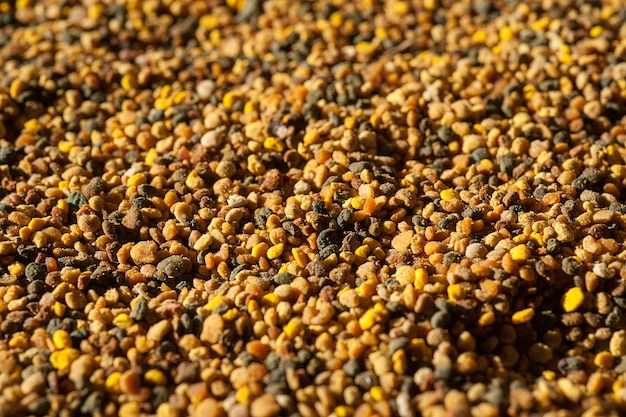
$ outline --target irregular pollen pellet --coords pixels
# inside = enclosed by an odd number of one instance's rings
[[[52,338],[54,346],[59,350],[72,347],[72,340],[68,332],[64,330],[58,330],[53,333]]]
[[[110,392],[119,392],[119,384],[122,374],[122,373],[118,371],[114,371],[107,377],[105,381],[105,385],[106,389]]]
[[[190,172],[185,181],[185,185],[190,188],[189,189],[193,190],[197,190],[205,187],[205,181],[198,175],[196,171],[191,171],[193,172]]]
[[[448,297],[452,302],[456,302],[465,298],[466,294],[466,291],[464,287],[459,284],[450,284],[447,289]]]
[[[414,281],[414,285],[416,289],[423,289],[426,284],[428,284],[429,280],[429,276],[427,271],[423,268],[417,268],[415,271]]]
[[[455,191],[451,189],[445,189],[440,192],[440,196],[442,200],[446,201],[450,201],[454,199],[458,198],[458,193]]]
[[[141,173],[137,173],[130,177],[127,181],[127,185],[130,187],[135,187],[146,183],[147,181],[145,174]]]
[[[293,248],[292,250],[292,254],[298,265],[298,266],[302,267],[306,267],[306,264],[307,266],[309,260],[308,257],[302,249],[298,248]]]
[[[578,287],[572,287],[564,294],[562,298],[561,303],[563,310],[567,313],[575,311],[583,304],[584,298],[584,293],[582,289]]]
[[[149,369],[144,375],[144,381],[145,381],[154,385],[163,386],[167,383],[167,378],[163,372],[157,369]]]
[[[597,367],[605,369],[609,369],[613,367],[614,362],[614,358],[612,354],[610,352],[604,351],[596,354],[594,358],[594,363]]]
[[[534,309],[530,308],[525,308],[527,309],[520,310],[516,312],[512,315],[512,320],[513,324],[520,324],[529,322],[533,318],[535,313]]]
[[[118,327],[125,329],[129,327],[133,324],[133,320],[129,317],[129,315],[125,313],[122,313],[118,315],[113,319],[113,324]]]
[[[261,257],[266,255],[267,254],[269,259],[274,259],[279,256],[282,252],[282,249],[279,254],[274,253],[276,252],[268,253],[270,248],[269,248],[268,244],[264,242],[260,242],[253,247],[250,253],[255,259],[259,259]]]
[[[209,312],[213,310],[219,305],[223,303],[229,304],[230,302],[227,298],[221,295],[217,295],[211,299],[204,307],[205,310],[209,311]]]
[[[527,260],[529,259],[531,255],[531,251],[530,249],[527,245],[523,244],[519,244],[511,249],[510,252],[511,259],[518,262],[522,262]]]
[[[406,265],[398,268],[396,272],[395,277],[398,282],[403,285],[412,284],[415,278],[415,269],[411,266]]]
[[[267,258],[271,260],[275,259],[281,256],[283,252],[284,248],[284,244],[280,243],[268,248],[267,251]]]
[[[68,369],[71,365],[73,361],[77,359],[80,355],[80,350],[68,347],[67,347],[56,351],[53,351],[50,355],[50,364],[56,369],[61,370]]]

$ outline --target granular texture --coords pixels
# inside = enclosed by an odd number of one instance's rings
[[[626,412],[626,145],[626,9],[620,0],[472,0],[377,1],[197,0],[0,0],[0,416],[365,417],[625,416]]]

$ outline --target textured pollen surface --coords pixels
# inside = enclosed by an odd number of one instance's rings
[[[621,0],[405,0],[304,1],[262,0],[0,0],[0,416],[315,417],[481,417],[514,416],[582,417],[626,415],[626,8]]]

